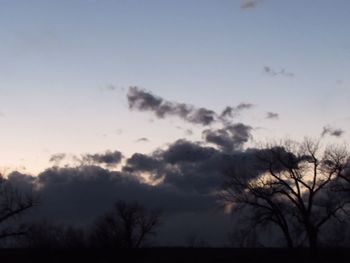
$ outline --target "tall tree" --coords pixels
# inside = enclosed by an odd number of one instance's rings
[[[349,203],[348,199],[338,191],[343,184],[345,171],[348,167],[349,159],[349,154],[345,147],[322,147],[319,142],[310,139],[306,139],[300,143],[288,140],[278,144],[268,144],[256,156],[256,165],[259,169],[258,176],[251,178],[237,167],[230,168],[227,174],[223,190],[220,196],[225,202],[237,208],[249,207],[254,208],[251,217],[253,225],[257,225],[270,223],[278,227],[282,232],[288,247],[299,245],[306,239],[309,247],[317,247],[321,228],[333,218],[341,219],[346,211],[346,207]],[[306,237],[301,239],[298,237]]]

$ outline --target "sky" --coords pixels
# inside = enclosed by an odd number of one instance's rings
[[[87,225],[109,209],[116,200],[137,201],[147,207],[161,209],[164,213],[157,243],[164,245],[184,245],[192,236],[215,245],[227,245],[228,230],[245,223],[237,222],[239,215],[234,219],[218,205],[217,194],[223,182],[222,173],[223,167],[240,168],[248,178],[256,178],[261,172],[254,162],[254,156],[266,150],[260,147],[263,143],[288,138],[300,141],[306,136],[321,140],[326,143],[347,144],[350,140],[350,115],[349,111],[350,91],[350,0],[289,1],[271,0],[176,0],[119,1],[99,0],[31,0],[0,0],[0,173],[8,175],[8,181],[23,190],[35,190],[42,199],[31,217],[69,224]]]
[[[203,139],[203,126],[172,115],[160,119],[150,110],[131,109],[127,97],[130,87],[134,86],[170,102],[183,103],[212,110],[219,113],[227,106],[235,107],[241,103],[252,104],[251,108],[243,110],[233,118],[236,123],[241,122],[253,128],[247,146],[266,139],[290,137],[298,139],[305,136],[320,137],[325,127],[324,139],[343,144],[349,141],[350,57],[350,41],[349,22],[350,2],[346,0],[290,1],[265,0],[249,1],[156,1],[98,1],[94,0],[74,1],[11,1],[1,0],[0,5],[0,103],[1,149],[0,156],[2,169],[21,170],[35,174],[50,166],[49,159],[54,154],[61,153],[77,155],[117,150],[130,157],[134,152],[148,153],[180,138],[196,141]]]

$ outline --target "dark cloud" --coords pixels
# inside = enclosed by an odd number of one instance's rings
[[[267,112],[266,114],[266,118],[269,119],[278,119],[279,118],[279,114],[277,113],[271,112]]]
[[[158,170],[161,165],[162,165],[160,161],[155,158],[154,157],[139,153],[135,153],[128,159],[126,164],[123,168],[123,171],[130,172],[140,171],[141,172],[150,172]]]
[[[157,152],[156,155],[161,156],[164,162],[173,164],[178,163],[184,163],[182,162],[190,163],[194,162],[203,161],[210,157],[215,151],[212,147],[203,147],[197,143],[193,143],[189,141],[181,139],[170,145],[168,149],[164,151]]]
[[[124,165],[120,171],[113,171],[97,165],[112,162],[109,158],[105,159],[104,154],[92,154],[84,156],[90,156],[96,164],[90,165],[83,163],[75,167],[56,167],[48,168],[37,176],[30,176],[16,172],[9,175],[8,180],[22,189],[35,189],[40,197],[40,204],[30,216],[31,220],[45,219],[59,223],[65,223],[82,226],[88,225],[100,215],[106,212],[116,200],[123,200],[129,202],[136,201],[147,207],[162,209],[164,213],[164,221],[157,237],[164,244],[175,236],[177,241],[174,245],[182,244],[188,235],[187,231],[178,232],[181,227],[197,224],[202,228],[196,231],[214,245],[225,241],[227,233],[224,228],[229,227],[229,217],[218,208],[216,193],[221,189],[225,173],[230,169],[238,170],[247,180],[257,175],[266,169],[257,162],[256,155],[261,154],[267,154],[267,150],[255,149],[224,151],[228,146],[217,143],[218,148],[210,147],[198,142],[193,142],[182,139],[169,144],[166,148],[158,149],[149,154],[136,153],[126,160]],[[237,124],[226,127],[227,132],[236,145],[243,144],[249,136],[250,127],[242,124]],[[156,185],[147,184],[143,178],[145,173],[150,174],[152,179],[160,179]],[[113,162],[119,161],[121,154],[116,154],[119,158],[112,158]],[[214,238],[212,232],[221,233]],[[116,152],[106,152],[113,156]]]
[[[273,76],[277,76],[294,77],[295,75],[295,74],[291,72],[286,71],[285,69],[280,69],[282,70],[277,71],[268,66],[264,66],[263,68],[263,72],[268,75]]]
[[[211,143],[216,145],[225,152],[230,152],[234,150],[241,150],[243,146],[251,137],[251,133],[252,127],[246,125],[241,123],[236,123],[238,124],[233,124],[225,126],[224,128],[220,129],[212,130],[214,129],[208,129],[203,131],[203,135],[206,142]]]
[[[82,227],[89,226],[99,216],[108,211],[117,200],[123,200],[127,202],[137,202],[149,208],[163,210],[162,223],[157,237],[163,245],[171,241],[175,236],[176,240],[172,245],[182,245],[188,234],[183,230],[179,236],[179,229],[202,219],[200,234],[212,242],[211,233],[221,224],[215,224],[224,215],[217,212],[213,214],[217,206],[215,196],[203,193],[185,191],[178,187],[172,187],[167,184],[152,186],[144,183],[138,177],[128,172],[116,172],[96,166],[83,165],[76,167],[54,167],[46,170],[35,177],[16,172],[11,174],[8,179],[12,184],[21,189],[28,189],[35,188],[40,199],[40,205],[35,208],[24,219],[31,221],[45,220],[61,224],[69,224]],[[219,227],[221,235],[217,236],[216,242],[225,242],[226,233],[223,227]],[[228,224],[230,218],[226,215]],[[177,218],[184,218],[178,222]]]
[[[203,108],[198,108],[200,109],[196,109],[185,119],[188,120],[190,122],[197,124],[208,125],[212,123],[216,120],[216,114],[214,111]]]
[[[89,154],[83,155],[83,160],[81,161],[95,164],[104,164],[108,166],[114,166],[120,163],[122,159],[123,156],[121,152],[117,151],[111,152],[113,151],[106,151],[105,153],[99,154]]]
[[[242,0],[241,3],[241,8],[244,9],[252,9],[256,7],[262,0]]]
[[[253,156],[257,153],[251,150],[247,151],[233,151],[229,153],[216,148],[205,146],[198,142],[191,142],[183,139],[174,142],[165,149],[159,149],[148,155],[140,154],[135,154],[127,160],[127,164],[122,170],[130,173],[142,173],[146,172],[151,174],[153,179],[162,179],[161,185],[176,189],[181,192],[193,192],[210,195],[219,189],[222,182],[223,172],[230,167],[235,166],[240,168],[253,166]],[[237,124],[237,127],[231,128],[240,131],[241,128]],[[254,167],[252,173],[259,171]]]
[[[343,129],[338,129],[330,126],[328,125],[326,126],[324,126],[321,135],[323,138],[326,135],[328,135],[336,137],[341,137],[344,133],[346,131],[341,130]]]
[[[130,173],[142,173],[146,172],[151,173],[153,179],[162,179],[162,184],[158,187],[167,187],[174,189],[178,192],[187,192],[210,195],[212,191],[217,190],[220,184],[220,178],[219,174],[221,173],[222,163],[218,163],[220,152],[212,147],[207,147],[194,142],[183,140],[178,140],[164,149],[159,149],[148,155],[141,154],[137,153],[127,160],[127,164],[122,170]],[[204,168],[205,164],[208,167]]]
[[[236,106],[237,107],[232,107],[228,106],[223,110],[220,116],[223,117],[234,117],[239,114],[242,110],[250,109],[254,107],[254,105],[250,103],[241,103]]]
[[[129,107],[131,109],[136,109],[142,111],[148,111],[152,112],[159,118],[164,118],[168,116],[175,116],[179,117],[184,120],[196,124],[207,125],[211,124],[217,120],[217,115],[214,111],[204,108],[195,108],[194,106],[182,103],[172,102],[163,99],[137,87],[130,87],[127,95]]]

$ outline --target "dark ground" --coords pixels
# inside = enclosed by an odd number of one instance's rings
[[[189,262],[200,263],[211,262],[215,263],[226,262],[296,262],[350,262],[350,248],[324,249],[311,250],[305,249],[297,249],[293,250],[283,249],[243,249],[221,248],[147,248],[143,249],[133,249],[117,250],[113,251],[109,250],[93,250],[89,249],[83,250],[44,250],[6,249],[0,250],[0,262],[83,262],[148,262],[152,263],[165,262]]]

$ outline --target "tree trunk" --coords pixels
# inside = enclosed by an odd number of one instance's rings
[[[307,230],[308,239],[309,243],[309,247],[312,248],[316,248],[318,244],[318,233],[317,229],[314,228],[316,227],[310,226],[309,226]]]
[[[285,240],[287,244],[288,249],[289,248],[293,248],[294,246],[293,241],[290,235],[288,230],[282,229],[284,234]]]

